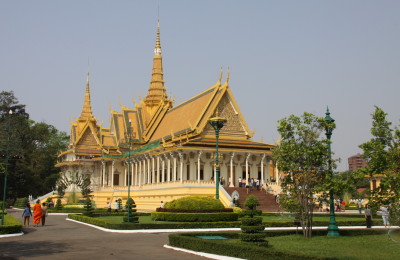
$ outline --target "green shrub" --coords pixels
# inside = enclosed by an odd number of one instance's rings
[[[153,212],[152,211],[151,216],[153,220],[162,221],[186,222],[209,222],[232,221],[237,221],[238,217],[238,214],[232,212],[210,213],[181,213],[159,212]]]
[[[168,209],[223,209],[224,205],[218,200],[214,198],[201,196],[186,196],[188,197],[183,197],[179,199],[174,200],[165,204],[165,208]]]
[[[181,229],[204,228],[237,228],[240,226],[240,222],[237,221],[233,222],[184,222],[178,223],[180,222],[176,222],[144,223],[123,223],[117,224],[113,223],[109,223],[101,219],[94,217],[89,217],[81,215],[71,214],[67,216],[68,218],[87,223],[110,229],[125,230],[148,229]]]
[[[22,223],[15,219],[13,216],[9,215],[5,215],[4,224],[6,225],[0,225],[0,234],[6,234],[21,233],[22,231]],[[1,218],[1,214],[0,216]]]
[[[124,216],[123,221],[125,222],[134,223],[138,223],[139,218],[136,212],[136,205],[133,199],[131,198],[129,198],[126,203],[125,207],[127,211],[126,216]],[[129,217],[129,222],[128,219],[128,215]]]
[[[257,206],[261,205],[260,204],[258,200],[254,195],[249,195],[251,196],[248,196],[244,203],[245,206],[247,207],[251,210],[255,210]]]
[[[93,216],[93,212],[94,210],[92,206],[92,202],[89,197],[87,198],[86,198],[84,207],[85,211],[84,215],[87,216]]]
[[[13,206],[14,208],[18,208],[23,209],[25,208],[27,203],[28,203],[28,198],[17,198]]]
[[[61,210],[63,208],[62,203],[60,198],[58,198],[56,202],[55,209],[57,210]]]
[[[247,226],[261,225],[262,223],[262,217],[252,217],[254,218],[248,217],[245,217],[241,218],[242,225]]]

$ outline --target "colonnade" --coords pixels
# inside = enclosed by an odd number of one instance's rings
[[[182,151],[168,152],[156,155],[144,154],[146,155],[133,156],[129,159],[101,160],[100,182],[100,186],[104,187],[109,186],[128,186],[128,173],[130,173],[130,184],[137,186],[167,182],[174,182],[178,181],[182,183],[184,180],[197,181],[197,182],[204,181],[213,180],[215,173],[214,160],[212,151],[198,151]],[[237,186],[239,177],[245,178],[247,182],[249,178],[259,178],[261,183],[271,181],[271,178],[276,178],[274,171],[270,171],[271,165],[271,156],[264,153],[250,153],[220,152],[221,157],[220,164],[220,175],[225,181],[224,185],[232,187]]]

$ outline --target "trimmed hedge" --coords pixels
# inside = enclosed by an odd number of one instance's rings
[[[174,209],[160,208],[156,208],[156,212],[165,212],[184,213],[211,213],[228,212],[234,212],[233,208],[215,209]]]
[[[124,223],[118,224],[106,222],[105,220],[100,219],[93,217],[89,217],[73,214],[69,214],[68,218],[87,223],[99,226],[110,229],[124,230],[147,229],[180,229],[203,228],[236,228],[240,227],[240,221],[232,222],[194,222],[172,223],[166,223],[168,222],[160,223]]]
[[[188,197],[183,197],[166,203],[164,208],[171,209],[221,209],[225,208],[223,204],[218,200],[214,198],[210,197],[200,196],[186,196]]]
[[[321,258],[281,251],[275,249],[270,247],[260,246],[257,244],[243,242],[235,244],[231,243],[227,243],[223,240],[208,240],[195,237],[196,236],[205,236],[205,233],[192,233],[188,234],[169,234],[169,245],[176,247],[187,249],[200,252],[204,252],[252,260],[253,259],[257,260],[262,259],[296,259],[294,260],[303,259],[330,259],[328,258]],[[239,233],[234,233],[236,237],[229,235],[228,237],[227,233],[210,233],[211,236],[220,235],[229,238],[238,238]]]
[[[151,216],[153,220],[162,221],[185,222],[209,222],[232,221],[238,221],[238,214],[232,212],[210,213],[181,213],[159,212],[151,212]]]
[[[22,231],[22,223],[15,219],[13,216],[9,215],[5,215],[5,225],[0,225],[0,234],[6,234],[21,233]]]
[[[13,206],[14,208],[18,208],[22,209],[26,208],[26,204],[28,203],[28,198],[17,198]]]

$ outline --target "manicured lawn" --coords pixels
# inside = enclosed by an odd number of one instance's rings
[[[169,235],[169,241],[170,245],[189,249],[197,251],[213,253],[249,259],[342,259],[350,260],[378,259],[399,259],[400,253],[400,232],[396,231],[391,234],[393,240],[389,240],[385,231],[373,231],[369,234],[363,234],[359,231],[349,232],[345,235],[338,237],[327,237],[324,235],[315,235],[311,238],[306,239],[301,235],[288,235],[277,231],[279,232],[266,232],[269,244],[268,247],[262,247],[249,243],[244,243],[237,239],[238,233],[210,233],[206,234],[202,233],[173,234]],[[222,236],[229,239],[224,240],[211,240],[198,238],[199,235],[203,236],[205,235]]]
[[[281,222],[294,221],[293,217],[288,215],[284,216],[263,216],[263,222]],[[97,217],[110,223],[122,223],[123,221],[123,216],[100,216],[102,217]],[[359,216],[361,217],[352,217],[340,216],[336,216],[336,221],[337,219],[339,225],[341,221],[353,221],[364,220],[363,214]],[[155,221],[151,219],[151,216],[140,216],[139,218],[139,222],[142,223],[153,223],[162,222],[160,221]],[[325,221],[329,222],[329,216],[320,216],[318,215],[313,217],[314,222],[315,221]],[[380,220],[380,218],[377,218],[373,220]]]
[[[293,253],[300,252],[316,256],[331,257],[335,257],[339,259],[399,259],[400,253],[400,242],[389,241],[386,234],[380,235],[347,236],[337,237],[315,236],[309,239],[305,239],[302,235],[291,235],[266,238],[271,246],[276,249],[288,251]],[[400,233],[397,232],[392,235],[393,240],[400,241]]]
[[[294,217],[288,214],[283,214],[281,215],[263,216],[263,222],[273,222],[290,221],[294,221]],[[354,217],[343,215],[336,215],[336,221],[340,222],[341,221],[365,221],[364,215],[360,215],[356,217],[352,216]],[[313,217],[313,221],[328,221],[329,223],[329,215],[314,215]],[[380,218],[373,218],[373,221],[379,221],[382,219]]]

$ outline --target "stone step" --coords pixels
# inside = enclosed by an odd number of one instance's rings
[[[278,203],[277,204],[273,195],[263,190],[257,190],[255,189],[251,191],[247,192],[246,188],[242,187],[241,188],[237,187],[224,187],[227,192],[227,193],[231,195],[233,191],[238,191],[239,195],[239,202],[243,209],[244,207],[244,203],[246,199],[249,195],[253,195],[257,197],[261,205],[256,208],[265,212],[275,212],[280,211],[280,209]]]

